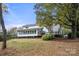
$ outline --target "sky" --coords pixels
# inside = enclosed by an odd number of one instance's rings
[[[30,3],[9,3],[7,4],[6,4],[8,8],[8,13],[3,13],[3,16],[6,29],[9,30],[14,27],[20,27],[24,25],[33,24],[37,23],[36,22],[36,17],[34,9],[34,5],[36,4]],[[55,29],[59,27],[58,26],[53,30],[57,31],[57,29]]]
[[[7,4],[6,4],[8,8],[8,13],[4,13],[4,20],[6,28],[7,29],[9,29],[13,27],[17,27],[28,24],[35,24],[36,22],[36,16],[34,10],[34,5],[36,4],[28,3],[9,3]]]

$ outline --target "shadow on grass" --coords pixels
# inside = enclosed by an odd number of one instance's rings
[[[73,39],[61,38],[56,38],[51,41],[54,41],[65,42],[79,42],[79,38]]]

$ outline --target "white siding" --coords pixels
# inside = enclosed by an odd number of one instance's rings
[[[27,33],[28,31],[29,30],[24,30],[21,32],[22,31],[17,31],[17,37],[24,37],[35,36],[41,36],[40,32],[39,34],[39,29],[33,29],[34,31],[33,33],[31,29],[30,28],[29,33]],[[26,33],[23,33],[23,31],[27,31]]]

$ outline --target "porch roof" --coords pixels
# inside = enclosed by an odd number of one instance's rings
[[[24,28],[26,27],[17,28],[17,30],[27,30],[38,29],[42,29],[42,27],[36,26],[31,26],[33,27]]]

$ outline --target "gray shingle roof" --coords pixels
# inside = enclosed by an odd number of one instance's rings
[[[36,24],[30,24],[22,26],[23,27],[27,28],[32,26],[36,26]]]

